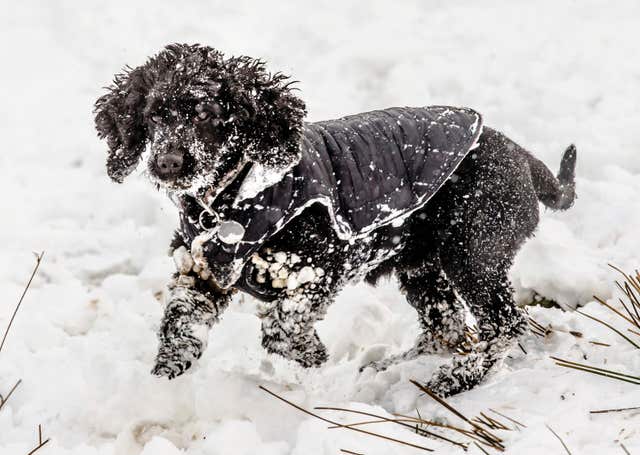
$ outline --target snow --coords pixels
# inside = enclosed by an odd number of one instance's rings
[[[239,202],[244,201],[242,200],[253,198],[266,188],[282,180],[283,176],[291,169],[274,169],[266,167],[258,163],[253,163],[251,168],[248,174],[243,181],[238,191],[238,193],[234,202],[234,206],[238,206]]]
[[[0,327],[5,327],[34,262],[30,251],[46,251],[44,262],[0,355],[0,391],[4,396],[19,377],[24,381],[0,411],[0,453],[26,453],[35,446],[38,423],[52,440],[40,453],[66,455],[335,454],[344,449],[371,454],[407,454],[419,451],[336,429],[284,405],[257,388],[261,384],[307,407],[326,404],[382,413],[399,412],[444,418],[447,413],[420,395],[407,380],[427,378],[437,358],[414,360],[383,373],[357,372],[360,365],[409,348],[418,330],[414,314],[392,282],[375,289],[358,284],[345,290],[318,329],[332,356],[324,368],[307,371],[261,350],[255,300],[240,295],[209,336],[209,346],[196,372],[170,382],[150,376],[162,307],[157,300],[175,265],[165,252],[177,222],[176,209],[140,175],[119,186],[111,183],[105,173],[106,145],[95,138],[90,107],[114,73],[127,64],[135,65],[171,41],[202,42],[232,53],[264,57],[272,69],[294,74],[313,121],[389,106],[440,104],[469,106],[482,113],[487,125],[503,131],[557,170],[562,150],[573,141],[578,146],[578,202],[566,213],[544,212],[536,237],[525,245],[512,272],[519,300],[529,300],[533,291],[568,307],[586,303],[586,312],[612,321],[591,295],[610,298],[616,294],[609,262],[630,271],[638,266],[640,210],[639,112],[637,108],[640,68],[636,40],[639,2],[510,2],[410,1],[395,5],[381,0],[346,2],[189,2],[176,7],[174,2],[58,2],[4,2],[0,8],[0,100],[0,132],[4,149],[0,157],[0,235],[4,240],[0,265]],[[470,416],[492,407],[528,425],[522,431],[506,433],[508,453],[562,453],[562,447],[544,425],[554,428],[574,453],[622,453],[619,441],[632,453],[640,452],[637,412],[590,415],[589,410],[640,405],[638,387],[556,367],[549,354],[639,374],[640,356],[612,333],[576,313],[535,308],[531,315],[562,330],[543,340],[530,335],[505,364],[481,386],[449,401]],[[391,426],[378,426],[376,430],[448,453],[460,451]],[[580,339],[568,334],[569,329],[586,334]],[[609,348],[588,341],[611,343]]]

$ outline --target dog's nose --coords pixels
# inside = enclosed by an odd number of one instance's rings
[[[180,174],[183,166],[184,156],[182,152],[178,150],[172,151],[160,154],[156,158],[156,165],[158,176],[163,179],[174,178]]]

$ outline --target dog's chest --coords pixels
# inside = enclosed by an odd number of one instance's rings
[[[347,283],[359,281],[370,271],[402,251],[405,245],[408,231],[404,226],[397,227],[387,226],[373,232],[369,236],[352,241],[342,241],[334,235],[326,235],[327,232],[306,232],[302,229],[289,229],[275,241],[271,242],[254,254],[244,270],[243,282],[252,294],[267,299],[274,298],[283,292],[288,293],[323,288],[327,290],[339,289]]]

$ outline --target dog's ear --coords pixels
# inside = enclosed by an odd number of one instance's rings
[[[147,136],[147,130],[143,115],[144,106],[150,82],[146,73],[146,68],[142,66],[115,76],[113,85],[109,89],[109,93],[99,98],[95,105],[95,124],[99,138],[106,139],[109,149],[107,161],[107,172],[111,179],[119,183],[135,169],[145,148]]]
[[[236,98],[239,105],[240,120],[243,124],[242,131],[251,131],[246,152],[248,159],[277,172],[287,170],[300,159],[300,140],[306,111],[304,102],[294,94],[293,83],[288,77],[280,73],[270,74],[266,71],[263,61],[245,60],[238,70],[245,73],[241,79],[242,89]]]

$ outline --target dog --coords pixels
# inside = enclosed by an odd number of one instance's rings
[[[264,62],[248,57],[228,57],[211,47],[172,43],[141,66],[116,75],[113,84],[95,104],[95,122],[99,137],[108,142],[107,175],[119,183],[144,160],[150,181],[168,194],[180,211],[180,225],[169,248],[178,268],[170,281],[167,302],[159,333],[159,350],[152,373],[171,379],[186,372],[205,350],[208,333],[238,290],[258,298],[263,348],[307,367],[317,367],[327,360],[327,353],[314,328],[345,283],[364,280],[373,285],[383,276],[394,274],[409,304],[417,311],[422,333],[410,351],[363,366],[383,370],[394,363],[430,353],[453,353],[452,361],[440,367],[425,384],[442,397],[471,389],[503,359],[512,343],[527,330],[526,318],[515,304],[508,274],[517,250],[534,232],[539,220],[539,202],[554,210],[566,210],[574,203],[576,150],[572,144],[565,152],[556,178],[540,160],[499,132],[483,125],[480,114],[470,109],[441,106],[385,109],[324,122],[305,123],[306,109],[287,75],[269,73]],[[463,300],[477,322],[477,335],[469,336]]]

